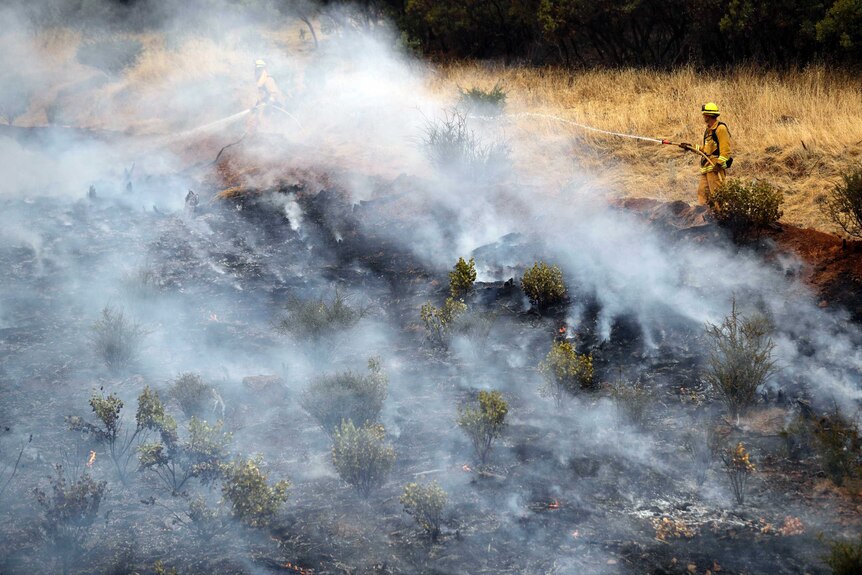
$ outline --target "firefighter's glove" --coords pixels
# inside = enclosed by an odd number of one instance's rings
[[[701,168],[700,170],[701,174],[704,174],[712,172],[714,170],[715,166],[711,164],[707,164],[707,165]]]
[[[693,149],[692,145],[688,143],[681,143],[677,145],[684,150],[689,151]]]

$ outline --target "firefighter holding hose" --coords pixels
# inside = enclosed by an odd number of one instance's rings
[[[709,203],[711,198],[718,188],[725,180],[727,170],[733,163],[730,131],[724,122],[719,121],[720,112],[716,103],[710,102],[702,105],[701,112],[706,126],[702,144],[693,146],[687,143],[682,143],[678,145],[685,150],[698,152],[701,156],[701,176],[697,192],[699,204],[705,205]]]
[[[259,128],[263,124],[264,116],[272,116],[272,112],[267,109],[271,106],[283,107],[285,99],[283,94],[276,83],[273,77],[267,72],[267,63],[263,60],[255,60],[255,74],[258,97],[254,109],[254,126]]]

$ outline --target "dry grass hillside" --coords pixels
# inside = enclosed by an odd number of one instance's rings
[[[507,92],[507,111],[514,117],[507,134],[512,141],[529,140],[528,134],[539,134],[558,143],[557,153],[569,153],[572,167],[600,177],[615,196],[651,196],[662,199],[696,201],[697,159],[674,147],[598,135],[552,120],[526,115],[531,113],[552,115],[608,130],[696,143],[703,133],[700,105],[706,101],[717,101],[723,111],[722,118],[731,128],[735,149],[735,162],[732,172],[736,177],[765,179],[785,189],[784,222],[833,231],[833,226],[820,212],[817,201],[850,167],[862,165],[862,124],[859,120],[862,86],[861,78],[816,67],[782,73],[745,68],[728,73],[702,74],[686,67],[672,72],[633,70],[568,71],[550,68],[490,68],[465,63],[442,68],[434,84],[441,90],[451,90],[452,86],[490,88],[499,82]],[[555,155],[543,150],[536,154],[524,154],[519,160],[534,169],[554,169]]]

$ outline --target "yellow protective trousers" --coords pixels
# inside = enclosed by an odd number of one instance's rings
[[[698,203],[702,205],[707,205],[711,198],[718,188],[724,181],[726,176],[726,170],[720,167],[716,166],[712,171],[701,174],[697,193],[698,199]]]

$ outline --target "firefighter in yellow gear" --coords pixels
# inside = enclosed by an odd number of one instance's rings
[[[682,149],[693,151],[702,152],[700,169],[701,175],[697,193],[699,203],[703,205],[709,204],[711,197],[725,180],[727,170],[733,162],[732,152],[731,135],[727,125],[719,120],[720,111],[716,103],[710,102],[703,105],[701,111],[706,126],[702,144],[693,146],[686,143],[678,144]]]
[[[283,107],[285,102],[284,95],[276,83],[273,77],[267,72],[267,63],[263,60],[255,60],[255,70],[256,84],[258,95],[256,103],[254,107],[254,123],[258,128],[263,121],[264,115],[269,116],[273,116],[273,112],[267,109],[272,106]]]

